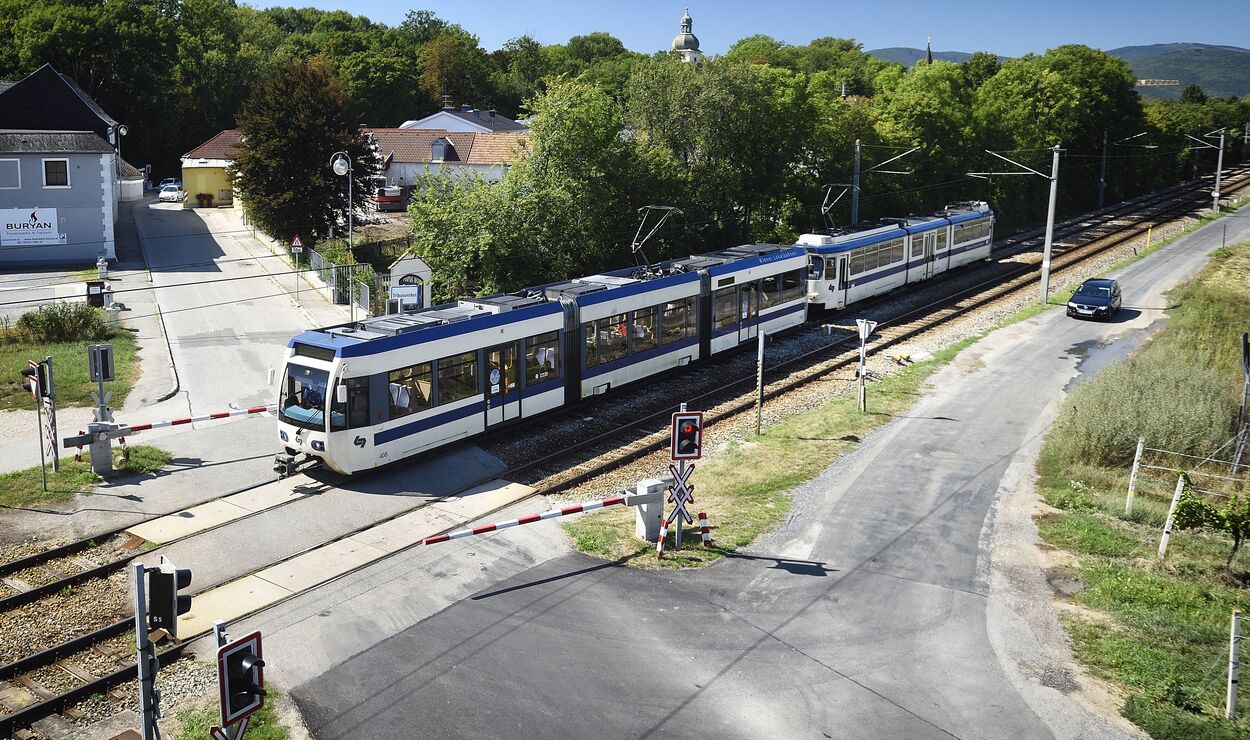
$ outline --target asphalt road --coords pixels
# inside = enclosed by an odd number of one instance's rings
[[[287,680],[315,738],[510,737],[579,738],[696,737],[1114,737],[1120,730],[1069,701],[1068,666],[1021,656],[1045,629],[1032,630],[991,585],[991,573],[1020,563],[991,563],[989,547],[1002,498],[1016,493],[1057,404],[1072,382],[1125,355],[1163,316],[1164,290],[1195,271],[1222,239],[1218,223],[1121,272],[1126,307],[1112,323],[1076,322],[1057,309],[991,335],[934,376],[925,400],[865,440],[859,449],[795,493],[793,517],[747,552],[703,571],[641,572],[570,553],[534,559],[535,539],[521,528],[441,553],[428,548],[367,588],[309,599],[297,618],[270,617],[265,626],[274,678]],[[1250,237],[1250,219],[1229,220],[1229,240]],[[1018,507],[1005,515],[1028,528],[1029,507]],[[1035,607],[1049,600],[1044,593],[1022,597]],[[422,596],[426,589],[440,591],[441,600]],[[387,613],[404,615],[388,626]]]
[[[195,415],[270,403],[276,394],[267,383],[269,367],[280,373],[284,348],[291,337],[310,326],[307,317],[290,300],[285,289],[268,276],[232,234],[212,232],[197,212],[182,210],[180,204],[148,202],[135,209],[135,219],[152,275],[153,296],[160,305],[182,389],[178,404],[184,413]],[[175,416],[178,412],[163,404],[162,412]]]

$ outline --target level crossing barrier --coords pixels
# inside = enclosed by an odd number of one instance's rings
[[[176,419],[152,422],[124,427],[128,433],[135,433],[152,429],[175,426],[246,415],[273,412],[277,407],[276,403],[264,406],[254,406],[249,408]]]

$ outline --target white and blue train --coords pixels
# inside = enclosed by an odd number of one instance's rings
[[[796,246],[750,245],[528,289],[304,332],[289,342],[278,403],[278,434],[287,455],[277,467],[289,473],[297,456],[317,459],[334,471],[350,474],[382,466],[633,383],[752,342],[761,331],[772,334],[804,323],[809,310],[835,309],[990,255],[993,215],[985,203],[955,204],[938,213],[874,223],[823,235],[805,235]]]
[[[287,455],[317,458],[334,471],[350,474],[398,461],[655,375],[734,348],[764,332],[769,334],[798,326],[806,320],[808,253],[800,246],[746,245],[651,266],[607,273],[507,294],[470,300],[304,332],[289,342],[279,399],[278,434]]]
[[[953,204],[937,212],[856,225],[821,234],[804,234],[798,241],[810,254],[809,301],[813,309],[840,309],[849,304],[924,280],[967,263],[990,257],[993,235],[994,215],[985,202],[966,202]]]

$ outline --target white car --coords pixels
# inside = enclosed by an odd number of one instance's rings
[[[186,198],[186,193],[177,185],[170,184],[162,187],[158,196],[159,201],[164,202],[183,202]]]

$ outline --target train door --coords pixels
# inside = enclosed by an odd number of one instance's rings
[[[924,262],[924,271],[923,278],[927,279],[937,273],[936,256],[936,251],[937,233],[930,231],[923,234]]]
[[[842,308],[846,306],[848,302],[849,281],[847,271],[847,256],[842,256],[837,259],[836,278],[836,292],[837,300],[835,306],[837,308]]]
[[[738,298],[739,304],[739,343],[747,341],[756,337],[758,333],[759,308],[760,300],[759,281],[753,282],[739,286]]]
[[[519,417],[521,409],[519,379],[519,353],[517,343],[513,342],[487,349],[485,353],[485,426],[489,426]]]

